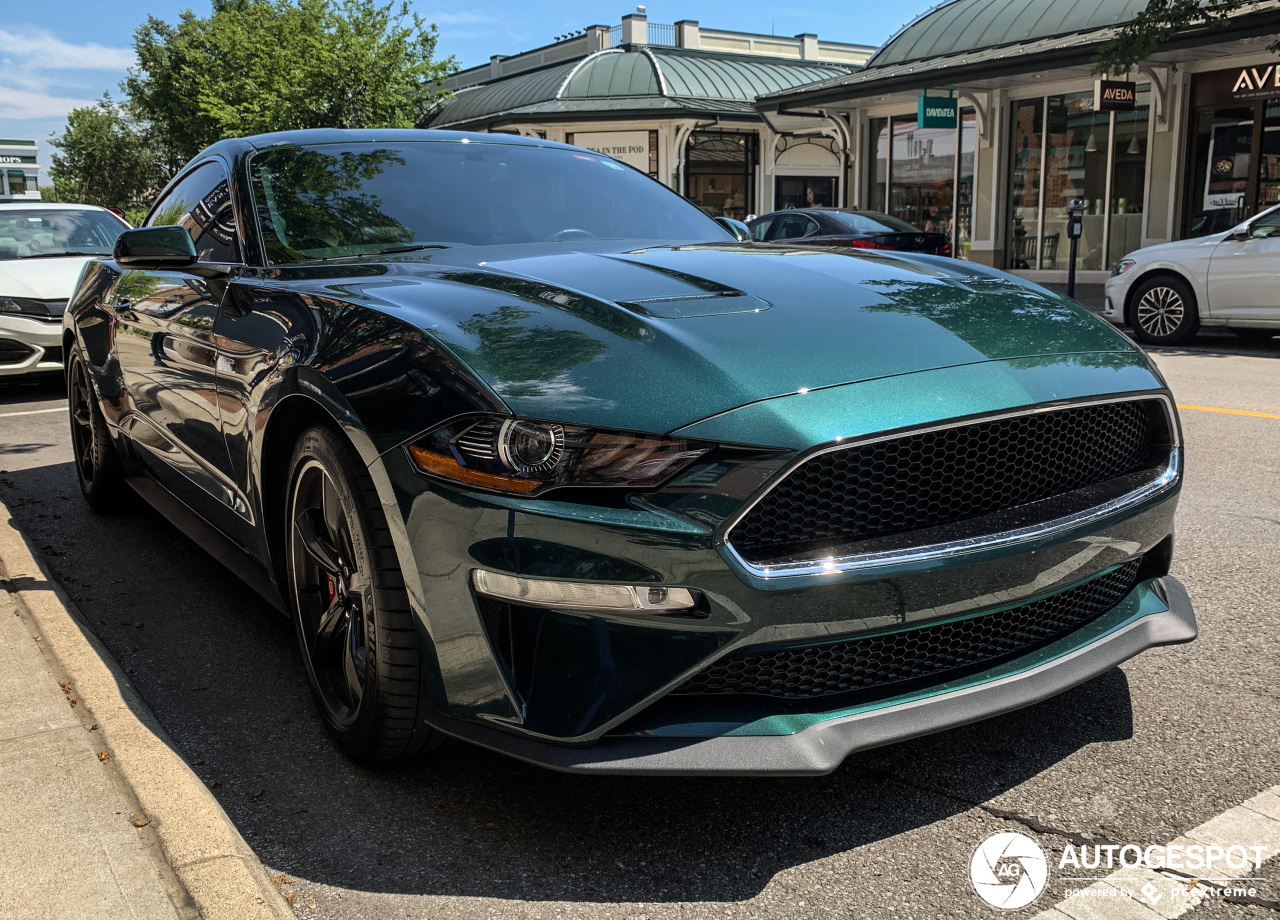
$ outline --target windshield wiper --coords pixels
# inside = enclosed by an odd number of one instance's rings
[[[93,252],[70,251],[66,252],[37,253],[19,257],[19,259],[30,259],[62,257],[108,256],[112,254],[108,252]]]
[[[376,254],[387,254],[404,253],[429,249],[442,249],[453,248],[445,244],[413,244],[403,246],[389,247],[378,250]]]

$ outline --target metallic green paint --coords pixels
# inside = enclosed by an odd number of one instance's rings
[[[616,733],[671,737],[710,737],[722,735],[753,736],[794,734],[823,721],[939,696],[1027,671],[1088,645],[1146,616],[1168,610],[1168,606],[1148,581],[1140,584],[1114,608],[1080,629],[1029,654],[983,671],[916,691],[830,711],[773,715],[745,721],[729,710],[716,720],[664,723],[646,713],[634,719]]]
[[[677,430],[683,436],[714,441],[764,443],[797,449],[904,427],[921,426],[954,418],[1079,397],[1161,390],[1163,385],[1144,356],[1134,351],[1072,354],[985,362],[900,375],[761,400]]]
[[[376,268],[366,263],[327,265],[331,280],[318,284],[314,266],[279,269],[275,283],[302,287],[377,310],[418,327],[474,373],[516,414],[634,431],[666,432],[759,400],[921,371],[1033,357],[1116,354],[1139,366],[1146,360],[1121,334],[1063,297],[980,266],[932,257],[730,243],[626,250],[617,240],[446,250],[387,261]],[[1064,372],[1063,394],[1073,390]],[[758,435],[746,443],[770,444]]]

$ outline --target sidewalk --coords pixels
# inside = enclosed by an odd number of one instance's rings
[[[33,634],[33,625],[20,613],[9,591],[0,592],[0,842],[0,874],[7,882],[0,890],[0,918],[190,918],[198,914],[160,855],[144,820],[110,768],[110,752],[102,747],[101,733],[82,723],[83,707],[69,705],[74,696],[64,693]]]
[[[293,920],[293,913],[218,802],[191,769],[95,635],[81,623],[73,605],[37,558],[0,502],[0,880],[0,920]]]

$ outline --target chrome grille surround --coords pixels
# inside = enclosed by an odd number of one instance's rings
[[[1127,510],[1174,487],[1180,478],[1180,439],[1172,402],[1165,393],[1147,392],[1124,396],[1111,396],[1047,404],[874,435],[827,446],[803,456],[775,476],[768,484],[725,524],[721,544],[726,553],[747,572],[764,579],[798,576],[830,575],[850,571],[926,561],[945,556],[998,548],[1070,530]],[[850,450],[881,442],[1002,420],[1091,406],[1142,401],[1156,402],[1163,408],[1169,447],[1168,459],[1154,471],[1153,476],[1126,492],[1088,508],[1027,525],[879,551],[871,549],[821,557],[761,562],[749,560],[732,544],[734,529],[778,486],[810,460],[833,452]]]

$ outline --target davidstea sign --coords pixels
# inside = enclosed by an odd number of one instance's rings
[[[958,121],[958,99],[951,97],[921,95],[918,100],[918,109],[917,128],[956,128]]]
[[[1136,103],[1136,86],[1133,82],[1123,81],[1095,80],[1094,109],[1099,112],[1118,111],[1125,112],[1134,110]]]

